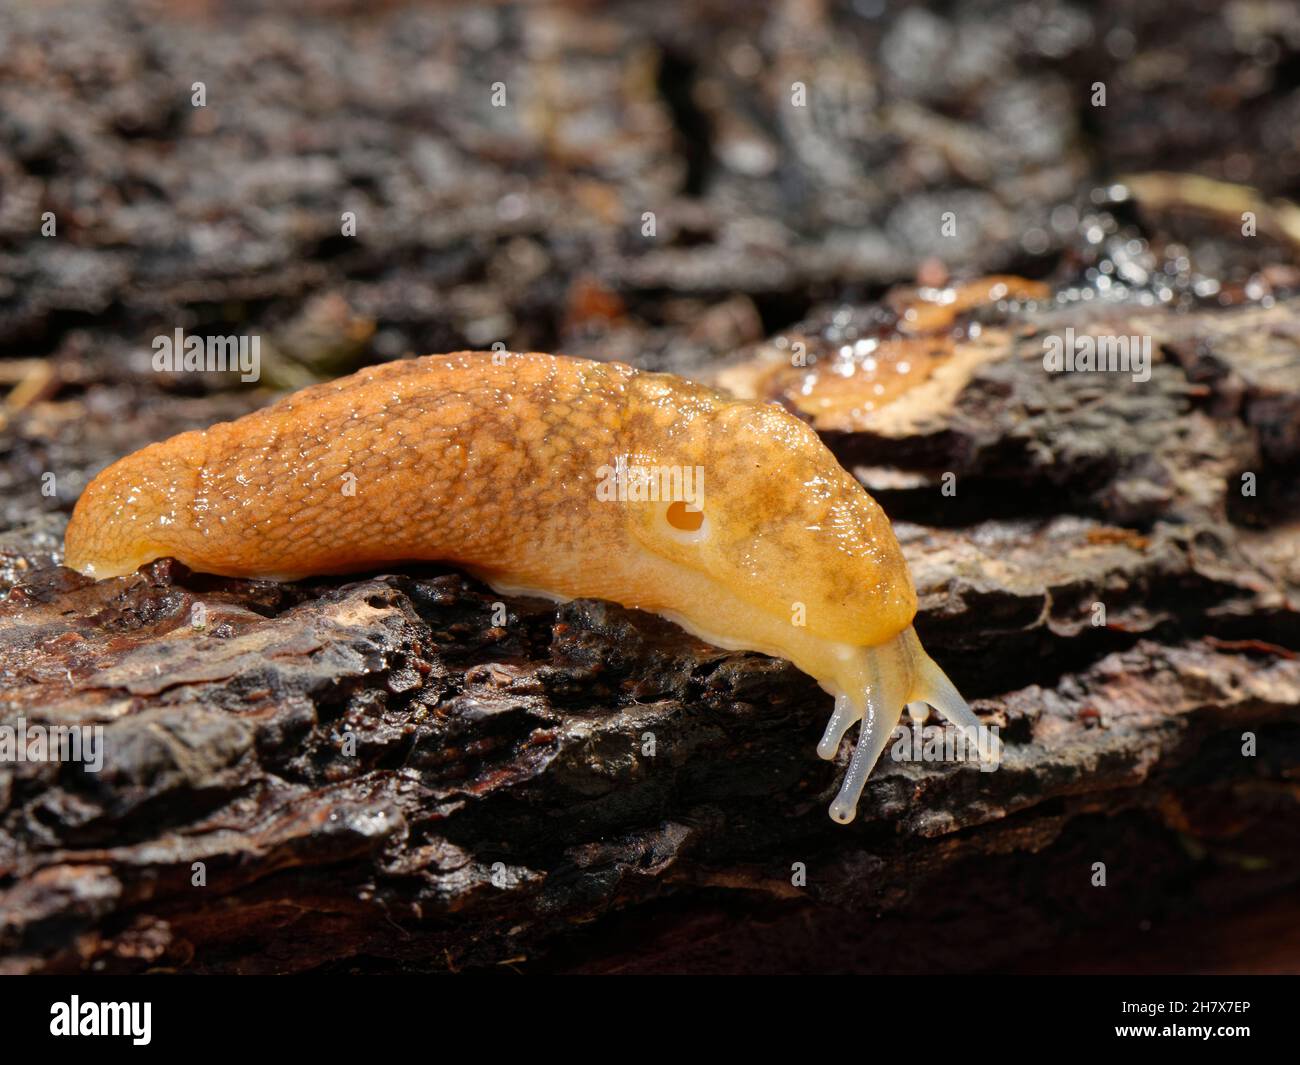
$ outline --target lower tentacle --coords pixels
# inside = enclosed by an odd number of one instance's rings
[[[818,755],[824,759],[830,760],[834,758],[844,736],[850,727],[861,717],[861,713],[847,694],[838,694],[836,698],[834,711],[817,746]]]

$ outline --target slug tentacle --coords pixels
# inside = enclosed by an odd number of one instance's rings
[[[824,734],[817,747],[818,756],[826,760],[834,759],[844,736],[854,723],[862,717],[861,713],[847,694],[838,694],[835,698],[835,709],[827,724]]]
[[[842,824],[850,823],[855,817],[858,803],[867,778],[885,747],[897,724],[908,696],[911,677],[905,669],[899,668],[900,650],[905,653],[904,641],[901,637],[880,647],[867,649],[868,688],[865,693],[865,706],[857,744],[840,790],[829,811],[831,818]]]
[[[919,681],[922,699],[937,710],[952,723],[971,735],[977,735],[981,725],[969,705],[959,693],[951,681],[932,659],[922,651],[920,664]]]
[[[865,783],[898,724],[905,707],[914,721],[925,722],[930,705],[963,733],[968,745],[993,761],[1000,759],[1000,744],[995,737],[985,738],[980,722],[950,680],[922,648],[913,628],[909,626],[892,640],[862,650],[863,693],[856,700],[845,693],[837,694],[835,709],[816,751],[824,759],[834,758],[844,735],[855,721],[861,721],[858,740],[840,789],[829,810],[831,818],[844,825],[853,820]]]

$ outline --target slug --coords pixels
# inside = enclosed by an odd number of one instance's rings
[[[600,598],[659,614],[711,644],[786,658],[835,697],[834,710],[817,750],[831,760],[854,722],[862,722],[856,749],[829,814],[841,824],[853,820],[863,786],[907,704],[918,714],[928,702],[969,735],[979,722],[947,677],[923,650],[912,627],[918,599],[889,519],[807,425],[775,404],[736,399],[672,375],[638,371],[626,365],[547,355],[461,352],[385,364],[300,391],[245,417],[155,443],[113,464],[93,479],[77,503],[65,536],[66,565],[96,579],[126,575],[154,559],[170,555],[195,571],[237,577],[289,580],[421,559],[452,562],[504,594]]]

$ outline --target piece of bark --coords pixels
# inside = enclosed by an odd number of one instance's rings
[[[0,956],[7,971],[138,970],[456,969],[500,965],[591,971],[755,969],[970,970],[1006,965],[1087,930],[1183,920],[1260,900],[1300,882],[1300,817],[1292,783],[1300,765],[1300,647],[1296,527],[1238,491],[1228,472],[1247,465],[1264,481],[1290,476],[1251,430],[1248,404],[1223,405],[1165,352],[1145,385],[1046,376],[1017,341],[1042,323],[1013,311],[1004,344],[934,416],[935,436],[831,434],[843,456],[871,454],[899,533],[921,596],[921,638],[1006,743],[1001,768],[881,759],[853,826],[834,825],[825,814],[848,753],[827,765],[813,753],[831,700],[783,661],[713,649],[659,619],[604,603],[501,598],[457,573],[432,567],[284,586],[200,576],[164,560],[127,579],[94,584],[57,566],[57,516],[0,544],[12,589],[0,612],[5,718],[104,726],[108,756],[102,772],[32,762],[0,770]],[[1258,385],[1293,331],[1294,303],[1268,311],[1110,312],[1113,329],[1169,331],[1198,350],[1231,352],[1235,374]],[[957,505],[970,485],[1001,487],[1001,513],[970,524]],[[967,456],[954,498],[934,481],[935,457]],[[1266,321],[1275,347],[1237,342]],[[1258,528],[1229,520],[1234,509],[1255,504]]]

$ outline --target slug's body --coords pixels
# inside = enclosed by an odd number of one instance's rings
[[[805,424],[772,404],[738,401],[674,376],[639,372],[620,364],[532,354],[459,353],[388,364],[302,391],[250,416],[148,446],[103,471],[80,498],[66,533],[66,564],[98,579],[123,575],[167,555],[200,572],[288,580],[412,560],[443,560],[458,564],[503,592],[600,598],[659,613],[712,644],[786,657],[836,696],[835,711],[817,751],[831,759],[852,722],[863,720],[862,733],[831,817],[851,821],[865,780],[908,702],[929,702],[964,729],[979,724],[949,681],[921,648],[912,628],[917,596],[886,515]],[[610,494],[611,469],[703,477],[704,493],[686,506],[649,488]]]

